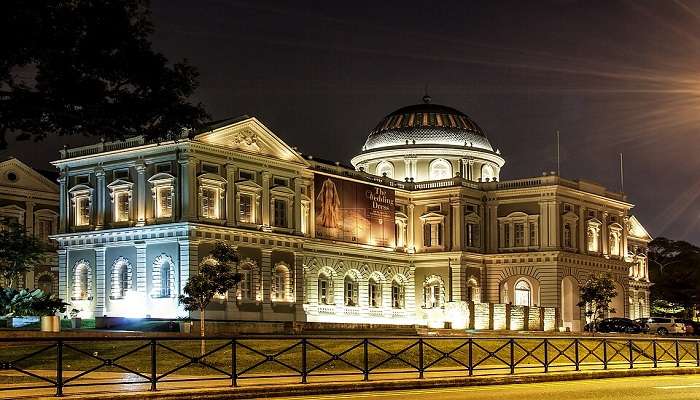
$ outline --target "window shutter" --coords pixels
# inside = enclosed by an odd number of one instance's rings
[[[424,246],[429,247],[431,246],[431,224],[426,223],[425,222],[423,231],[424,235],[423,242],[424,240]]]

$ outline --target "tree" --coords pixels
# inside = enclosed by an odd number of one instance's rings
[[[198,71],[184,60],[171,65],[163,55],[153,50],[150,37],[154,30],[147,0],[53,0],[37,1],[5,0],[0,3],[0,118],[0,146],[5,148],[7,133],[18,133],[17,139],[41,140],[49,134],[102,136],[108,139],[122,139],[129,136],[143,135],[150,141],[180,138],[184,130],[198,127],[208,117],[201,104],[192,104],[187,101],[198,85]]]
[[[684,241],[677,241],[661,237],[650,241],[648,255],[650,280],[655,283],[651,288],[652,305],[656,311],[664,314],[681,309],[688,316],[692,316],[692,311],[696,304],[700,304],[700,248]]]
[[[610,304],[617,295],[615,288],[613,279],[610,273],[595,273],[588,278],[580,288],[580,301],[576,306],[587,309],[585,314],[590,321],[594,333],[595,332],[598,321],[604,318],[607,312],[615,312],[615,309],[611,308]]]
[[[26,230],[21,225],[12,223],[6,226],[6,229],[0,230],[0,275],[3,278],[5,287],[9,288],[14,286],[19,282],[19,278],[32,269],[41,259],[43,255],[44,247],[42,243],[32,235],[28,234]]]
[[[185,310],[190,311],[198,311],[200,319],[200,335],[203,339],[205,335],[205,315],[206,309],[212,300],[215,294],[223,295],[230,290],[234,288],[239,283],[241,276],[236,272],[235,268],[238,262],[238,255],[235,249],[231,246],[223,242],[217,242],[211,254],[212,262],[205,263],[200,266],[198,274],[191,275],[183,290],[185,295],[179,295],[179,302],[184,305]],[[201,339],[201,354],[204,355],[205,349],[205,340]]]

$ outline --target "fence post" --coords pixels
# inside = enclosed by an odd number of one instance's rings
[[[368,381],[369,377],[369,371],[368,350],[368,343],[369,339],[365,337],[363,345],[363,363],[364,381]]]
[[[653,357],[653,364],[654,368],[657,368],[658,365],[657,360],[657,346],[655,338],[653,341],[652,339]]]
[[[157,372],[157,360],[156,356],[157,352],[156,345],[156,340],[151,338],[150,349],[150,358],[151,386],[150,391],[157,391],[157,380],[156,376]]]
[[[307,340],[306,338],[302,338],[302,367],[301,365],[302,371],[301,383],[306,385],[307,381]]]
[[[607,354],[607,339],[603,339],[603,363],[604,369],[607,369],[608,365]]]
[[[473,338],[469,338],[468,341],[468,375],[471,376],[473,375]]]
[[[231,376],[232,381],[231,384],[234,387],[238,386],[237,385],[237,377],[238,379],[237,372],[237,341],[236,339],[232,339],[231,346],[232,346],[231,353],[231,367],[232,365]]]
[[[419,347],[419,379],[423,379],[424,377],[424,351],[423,340],[424,339],[420,338],[418,343]]]
[[[675,351],[676,367],[679,367],[680,365],[679,346],[679,341],[677,338],[675,341]]]
[[[545,338],[544,341],[544,372],[547,373],[548,371],[549,362],[548,355],[548,339]]]
[[[695,339],[696,351],[696,367],[700,367],[700,341],[696,340]]]
[[[63,340],[58,340],[56,345],[57,347],[56,372],[56,396],[58,397],[63,396],[63,366],[62,368],[63,360]]]
[[[634,360],[633,353],[633,343],[631,339],[629,341],[628,339],[629,355],[629,369],[633,369],[633,364]]]
[[[510,373],[513,374],[515,373],[515,369],[514,350],[514,340],[512,337],[510,340]]]
[[[580,365],[579,346],[579,340],[580,339],[576,338],[574,343],[575,349],[575,369],[576,371],[580,371]]]

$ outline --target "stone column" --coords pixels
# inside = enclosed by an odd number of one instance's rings
[[[137,204],[136,211],[137,217],[136,226],[144,226],[146,218],[146,184],[145,177],[146,167],[142,160],[135,167],[137,174],[137,194],[136,198]]]
[[[462,205],[459,199],[451,203],[452,221],[452,251],[461,251],[463,247],[462,238],[463,237],[462,232],[464,228],[464,214],[462,210]]]
[[[96,196],[97,210],[96,229],[102,229],[105,224],[106,202],[107,195],[106,191],[105,172],[102,168],[98,168],[95,170],[96,182]]]
[[[314,238],[315,236],[315,225],[316,221],[315,216],[315,201],[316,201],[314,180],[310,180],[307,193],[309,194],[309,206],[308,210],[309,214],[308,220],[308,236]]]
[[[407,220],[407,249],[411,252],[415,251],[414,224],[414,209],[415,207],[413,203],[409,203],[407,206],[408,217]]]
[[[266,171],[262,173],[262,226],[270,226],[270,183],[271,173]]]
[[[578,233],[579,253],[586,254],[587,250],[587,245],[586,234],[587,230],[586,227],[585,212],[585,208],[583,205],[579,205],[579,210]]]
[[[302,216],[301,203],[301,188],[303,180],[297,177],[293,179],[294,189],[293,220],[294,232],[297,236],[302,234],[301,221]]]
[[[235,183],[236,173],[237,167],[233,164],[226,164],[227,183],[226,206],[226,224],[229,226],[235,226],[237,219],[236,200]]]
[[[178,241],[179,255],[178,271],[176,271],[177,280],[176,285],[178,289],[178,294],[182,294],[185,286],[191,274],[197,273],[198,259],[198,242],[185,239],[181,239]],[[179,304],[178,311],[181,315],[189,315]]]
[[[452,261],[450,264],[451,270],[449,271],[451,275],[451,291],[450,295],[451,301],[460,301],[465,300],[466,294],[465,286],[466,284],[465,280],[462,275],[463,275],[463,269],[461,264],[457,261]]]
[[[181,221],[194,221],[198,217],[196,195],[197,191],[195,174],[196,172],[196,160],[187,157],[179,160],[180,168],[180,174],[179,178],[180,186],[180,209]]]
[[[67,203],[67,179],[66,175],[64,171],[62,171],[60,177],[56,180],[59,184],[59,233],[65,233],[69,216],[68,208]]]
[[[625,215],[621,215],[622,224],[623,230],[622,228],[621,249],[621,260],[627,260],[628,248],[628,233],[629,217]]]
[[[602,254],[607,257],[609,253],[608,236],[608,228],[607,224],[608,218],[608,214],[607,210],[602,212],[601,240]]]
[[[106,255],[106,247],[95,247],[95,257],[96,297],[95,316],[102,316],[106,314],[107,280]]]
[[[139,294],[147,294],[147,287],[146,277],[147,273],[146,264],[146,250],[147,246],[146,243],[135,243],[136,251],[136,289]]]
[[[487,252],[490,253],[494,253],[498,252],[498,224],[497,215],[498,203],[493,202],[489,202],[487,205],[488,241]]]
[[[271,303],[271,286],[272,264],[271,257],[272,249],[263,249],[262,252],[260,270],[260,280],[262,288],[262,293],[263,315],[272,312]]]
[[[59,296],[68,301],[72,296],[70,289],[69,281],[70,269],[68,263],[68,251],[63,248],[57,250],[58,258],[59,291]]]
[[[35,235],[34,228],[34,209],[35,203],[29,198],[25,203],[25,226],[26,232],[30,235]]]
[[[294,256],[294,279],[293,284],[294,284],[295,320],[302,322],[306,320],[306,316],[304,311],[305,289],[305,279],[303,263],[303,254],[295,251]]]

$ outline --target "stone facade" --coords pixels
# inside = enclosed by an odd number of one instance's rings
[[[59,217],[58,208],[59,186],[48,177],[36,171],[16,158],[12,157],[0,162],[0,229],[5,229],[11,224],[18,224],[24,227],[27,232],[34,235],[44,242],[49,250],[44,255],[40,264],[35,266],[32,270],[19,279],[18,287],[39,288],[49,293],[58,293],[59,280],[57,259],[55,251],[56,243],[48,237],[58,232],[58,223]]]
[[[633,206],[624,196],[590,182],[569,180],[551,175],[508,181],[498,180],[505,161],[479,128],[452,109],[431,105],[426,110],[416,106],[408,114],[392,113],[370,137],[352,168],[303,155],[286,144],[255,118],[247,117],[225,121],[177,141],[149,144],[137,137],[125,141],[61,150],[61,158],[53,163],[60,171],[60,233],[54,236],[59,244],[60,293],[90,315],[172,317],[184,314],[176,302],[189,276],[207,261],[214,242],[224,240],[236,246],[242,259],[238,268],[245,278],[238,288],[215,299],[207,318],[226,320],[401,324],[428,325],[430,320],[448,319],[450,304],[465,302],[470,309],[470,326],[485,328],[480,315],[503,315],[503,322],[485,322],[514,328],[527,325],[580,329],[584,320],[578,307],[578,285],[593,271],[611,271],[618,287],[616,314],[637,317],[649,315],[646,253],[649,235],[629,211]],[[387,247],[320,238],[316,233],[316,201],[314,179],[319,174],[393,191],[395,198],[395,244]],[[381,136],[399,137],[389,127],[408,128],[391,115],[405,115],[410,124],[424,123],[431,130],[418,142],[395,143]],[[449,130],[450,144],[439,143],[440,129]]]

